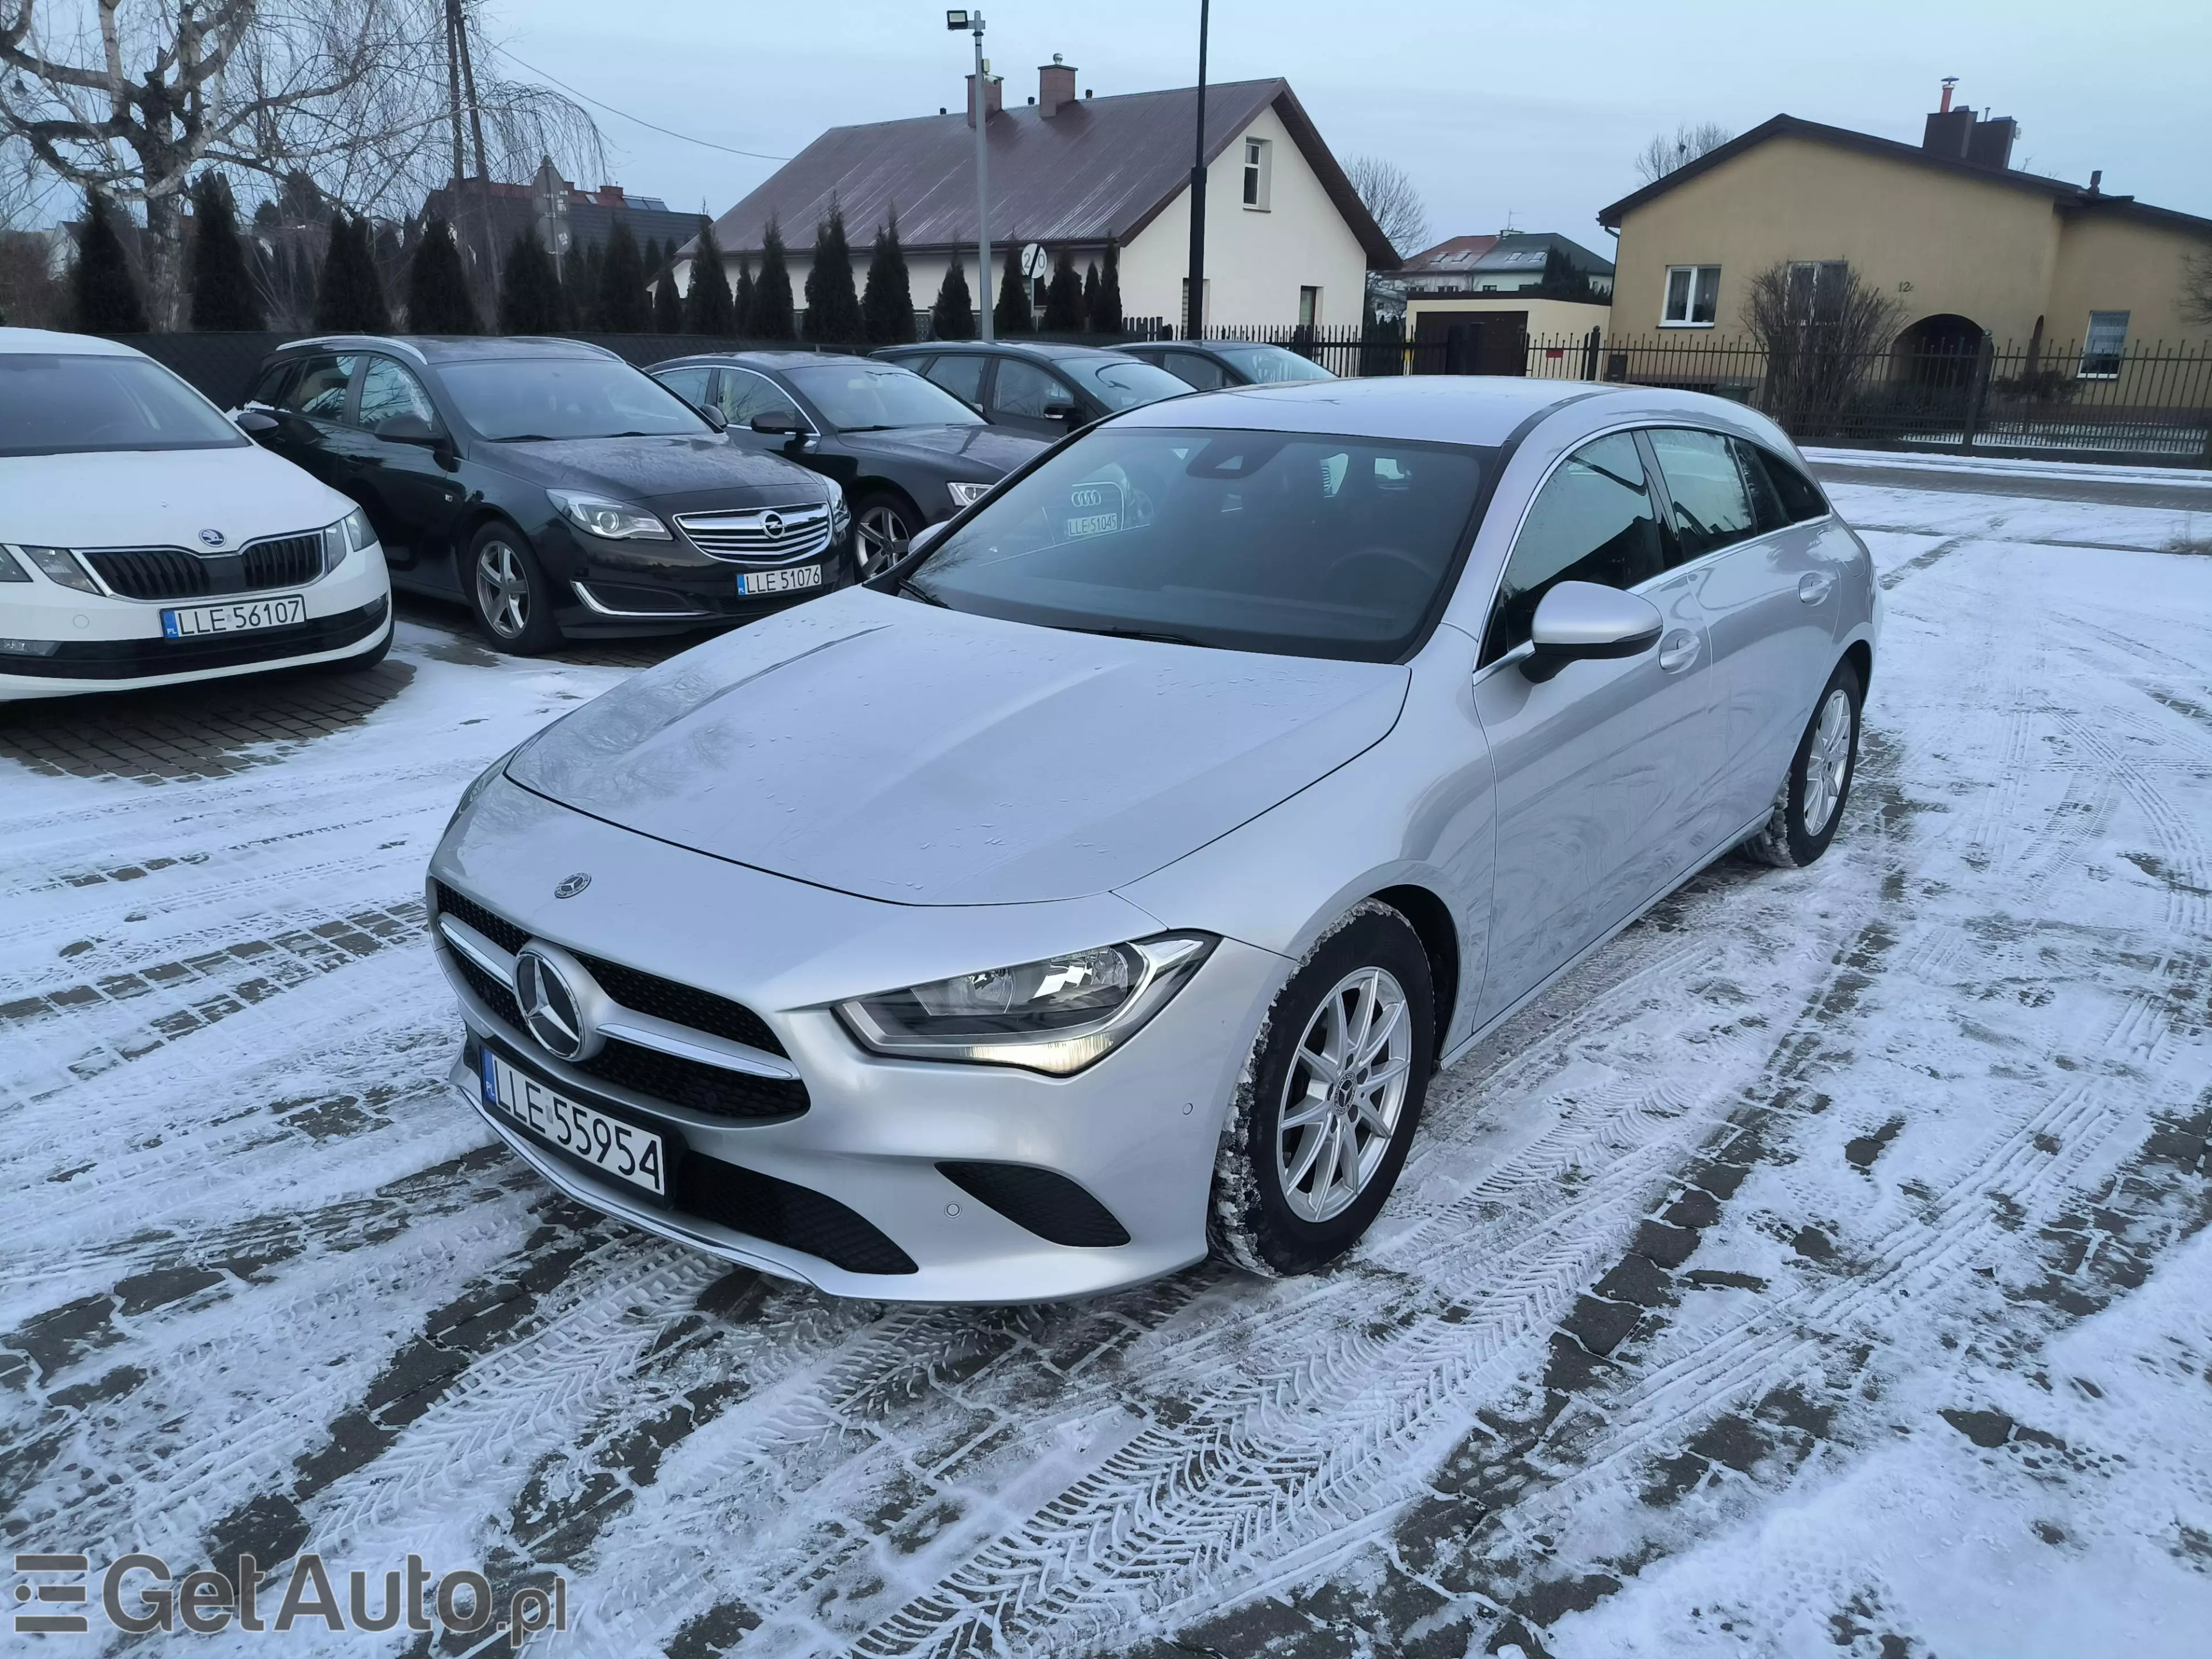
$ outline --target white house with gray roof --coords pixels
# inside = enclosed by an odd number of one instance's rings
[[[979,307],[994,295],[1007,248],[1040,243],[1054,257],[1066,247],[1079,272],[1117,244],[1123,314],[1180,319],[1188,267],[1189,181],[1197,92],[1186,88],[1099,98],[1077,94],[1077,70],[1059,62],[1039,68],[1038,94],[1024,106],[1004,108],[1002,78],[988,77],[984,95],[994,271],[978,283],[972,75],[966,112],[830,129],[714,222],[732,287],[742,258],[757,272],[764,234],[773,220],[787,246],[794,298],[802,301],[817,224],[840,204],[854,250],[856,280],[862,280],[875,229],[896,213],[916,309],[927,309],[952,259],[959,258]],[[1285,81],[1271,79],[1212,85],[1206,90],[1206,320],[1227,325],[1342,325],[1359,322],[1367,270],[1395,269],[1399,260]],[[678,276],[689,287],[688,259]]]

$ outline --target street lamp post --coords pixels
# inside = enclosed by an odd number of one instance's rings
[[[949,31],[969,30],[973,35],[975,70],[970,95],[970,115],[975,130],[979,222],[978,237],[979,267],[977,293],[980,333],[985,342],[994,339],[990,241],[988,219],[986,78],[988,67],[983,55],[985,18],[981,11],[947,9],[946,22]]]
[[[1203,297],[1206,171],[1205,109],[1209,0],[1201,0],[1194,155],[1190,183],[1191,217],[1189,266],[1186,301],[1185,338],[1199,338],[1202,334],[1204,314]]]

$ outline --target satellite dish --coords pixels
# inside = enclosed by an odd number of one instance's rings
[[[1020,267],[1024,276],[1033,281],[1042,277],[1047,272],[1048,262],[1046,252],[1041,244],[1030,243],[1024,247],[1020,257]]]

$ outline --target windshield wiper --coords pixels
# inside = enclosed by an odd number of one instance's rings
[[[556,441],[548,434],[534,433],[526,433],[507,435],[495,441],[502,442],[529,441]]]
[[[1139,640],[1202,647],[1204,642],[1188,635],[1172,632],[1138,629],[1111,626],[1097,627],[1071,627],[1062,631],[1073,631],[1110,637]]]
[[[910,596],[939,608],[951,608],[947,602],[921,586],[909,578],[902,578],[896,583],[894,592]]]
[[[901,429],[897,423],[874,423],[846,426],[837,428],[841,433],[866,432]]]

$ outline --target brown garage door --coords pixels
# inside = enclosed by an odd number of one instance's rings
[[[1417,318],[1414,355],[1416,373],[1518,375],[1526,374],[1527,312],[1426,313]]]

